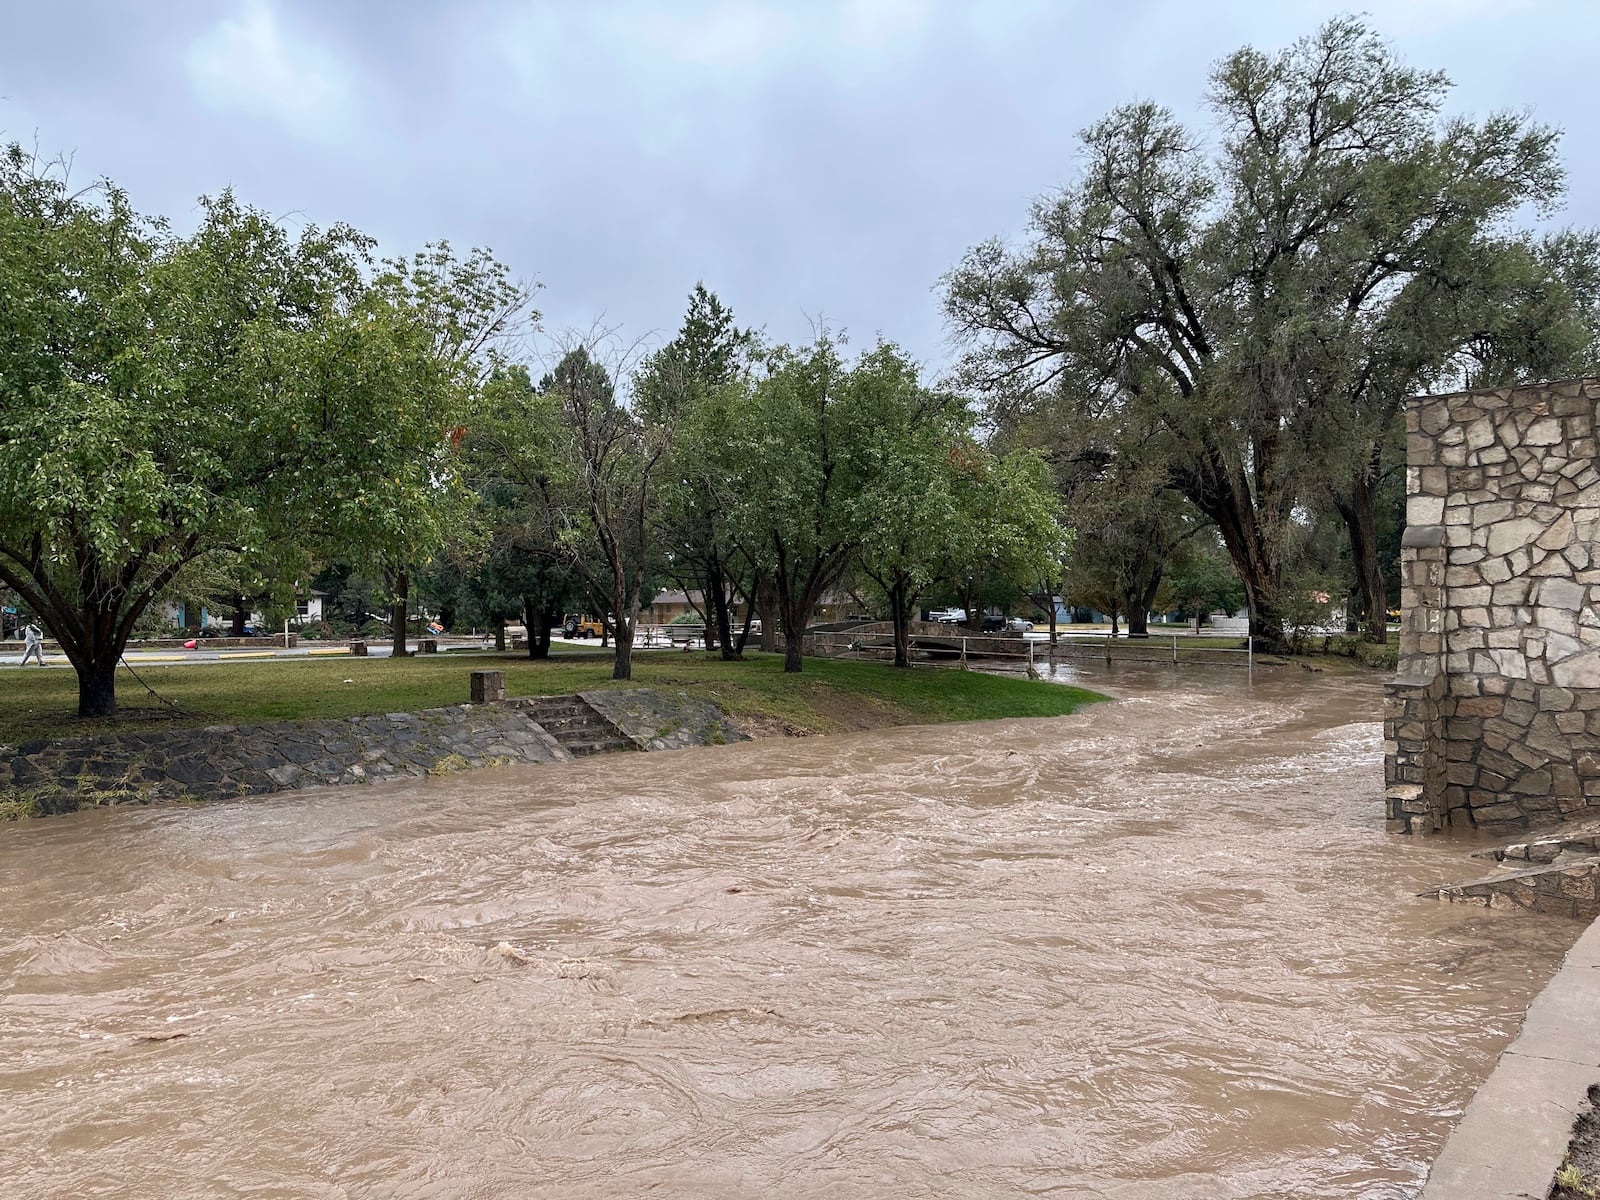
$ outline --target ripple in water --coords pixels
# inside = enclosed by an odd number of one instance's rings
[[[1031,1196],[1133,1200],[1407,1196],[1578,927],[1414,900],[1415,890],[1470,871],[1463,846],[1382,833],[1378,687],[1366,682],[1116,669],[1076,674],[1125,698],[1066,719],[907,729],[575,763],[193,809],[79,814],[0,831],[0,1122],[8,1197],[260,1197]]]

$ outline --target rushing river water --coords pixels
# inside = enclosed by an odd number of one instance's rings
[[[1407,1196],[1579,927],[1569,923],[1412,899],[1415,890],[1473,871],[1460,844],[1383,833],[1377,685],[1304,674],[1109,670],[1082,679],[1124,698],[1064,719],[914,728],[605,759],[205,807],[93,812],[0,828],[0,1193],[7,1197],[809,1197],[1034,1196],[1165,1200]]]

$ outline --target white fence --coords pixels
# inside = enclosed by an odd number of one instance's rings
[[[910,640],[912,660],[947,665],[966,665],[973,660],[1013,662],[1030,666],[1042,662],[1098,659],[1107,662],[1142,662],[1241,667],[1253,671],[1253,639],[1246,635],[1242,647],[1194,646],[1190,635],[1152,636],[1148,638],[1114,638],[1108,635],[1060,634],[1056,644],[1034,638],[951,635],[913,635]],[[812,650],[818,657],[892,660],[895,652],[893,634],[848,632],[808,634]]]
[[[1101,659],[1108,663],[1115,661],[1244,667],[1247,671],[1254,670],[1253,638],[1247,632],[1242,639],[1243,644],[1235,647],[1196,645],[1194,635],[1151,635],[1145,638],[1114,637],[1098,635],[1062,634],[1054,647],[1045,646],[1051,660]]]

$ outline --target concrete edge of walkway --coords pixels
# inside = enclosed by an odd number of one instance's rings
[[[1600,923],[1599,919],[1586,928],[1551,980],[1527,1009],[1518,1037],[1502,1054],[1492,1073],[1475,1095],[1434,1162],[1420,1200],[1544,1200],[1570,1143],[1576,1118],[1586,1108],[1588,1088],[1600,1083]]]

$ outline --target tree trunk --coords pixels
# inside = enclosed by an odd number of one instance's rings
[[[1246,593],[1250,637],[1254,640],[1256,649],[1271,653],[1283,653],[1289,650],[1281,611],[1276,600],[1275,588],[1257,581],[1240,577]]]
[[[248,616],[244,596],[236,594],[233,598],[234,609],[231,632],[234,637],[244,637]]]
[[[40,616],[46,627],[65,651],[76,672],[79,686],[79,716],[85,718],[102,718],[116,714],[115,673],[123,651],[124,640],[118,638],[120,602],[85,605],[78,616],[78,622],[64,622],[69,625],[78,624],[78,628],[58,629],[48,613],[41,611]]]
[[[541,648],[540,657],[548,659],[553,639],[553,630],[560,624],[563,614],[562,608],[558,605],[550,608],[547,600],[547,606],[540,609],[540,644]]]
[[[777,594],[784,637],[784,673],[799,673],[802,669],[802,640],[810,614],[811,606],[796,598],[780,587]]]
[[[1231,483],[1201,482],[1194,476],[1183,480],[1178,489],[1216,525],[1236,574],[1245,590],[1250,632],[1258,650],[1280,653],[1287,649],[1282,616],[1276,597],[1279,563],[1267,535],[1263,532],[1256,505],[1242,476],[1235,476]],[[1257,463],[1258,473],[1264,465]]]
[[[115,690],[115,674],[121,653],[112,654],[108,651],[85,663],[73,665],[77,668],[79,691],[78,715],[82,718],[100,718],[113,716],[117,710]]]
[[[730,613],[725,578],[721,571],[714,568],[707,571],[706,584],[706,597],[709,603],[721,659],[725,661],[736,661],[740,656],[733,644]]]
[[[1361,591],[1366,606],[1363,639],[1378,645],[1387,641],[1387,593],[1377,552],[1374,497],[1367,474],[1363,473],[1354,481],[1351,494],[1347,497],[1335,497],[1335,505],[1346,526],[1357,575],[1357,584]]]
[[[1127,638],[1131,639],[1148,638],[1149,634],[1147,623],[1148,615],[1146,610],[1137,604],[1137,598],[1133,597],[1127,616]]]
[[[531,596],[524,595],[522,599],[523,618],[526,635],[527,658],[537,660],[549,659],[551,641],[550,626],[543,611],[535,602]]]
[[[633,647],[634,633],[631,622],[617,621],[615,631],[615,647],[612,680],[631,680],[631,656]]]
[[[506,648],[506,619],[502,617],[496,617],[494,625],[494,632],[495,650],[503,652]]]
[[[887,593],[890,602],[894,641],[894,665],[898,668],[909,668],[911,664],[910,655],[910,636],[909,629],[912,599],[908,583],[898,581]]]
[[[1148,612],[1150,606],[1154,601],[1162,580],[1162,573],[1158,570],[1146,583],[1142,590],[1133,592],[1126,598],[1128,638],[1148,638]]]
[[[406,657],[407,614],[409,591],[409,577],[407,572],[403,570],[396,573],[394,578],[390,616],[392,657]]]
[[[69,608],[49,581],[40,575],[26,576],[10,570],[0,559],[0,581],[13,588],[54,638],[76,672],[79,688],[79,716],[87,718],[109,717],[116,713],[116,671],[134,623],[192,557],[196,539],[190,538],[181,548],[182,556],[145,583],[141,591],[131,593],[104,572],[95,553],[80,546],[77,564],[81,600]]]
[[[769,576],[762,576],[757,582],[753,590],[762,626],[758,647],[764,652],[775,653],[779,648],[779,636],[781,620],[775,591]]]

